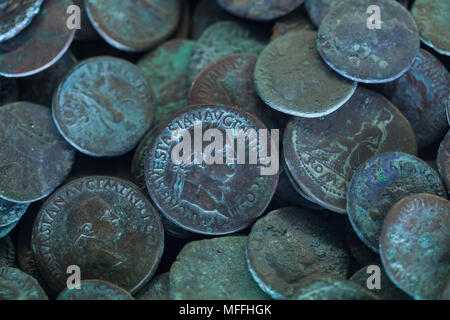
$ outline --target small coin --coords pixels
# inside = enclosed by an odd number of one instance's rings
[[[13,243],[10,237],[8,235],[7,237],[1,238],[0,241],[0,268],[5,267],[14,267],[15,265],[15,248]]]
[[[76,5],[80,8],[81,12],[81,28],[76,30],[75,39],[77,40],[90,41],[99,39],[99,35],[95,29],[90,21],[88,16],[87,11],[84,0],[72,0],[75,5]]]
[[[294,180],[304,192],[315,202],[332,211],[340,213],[346,213],[346,201],[348,185],[354,172],[363,161],[380,152],[395,151],[401,151],[413,154],[418,153],[414,134],[410,124],[398,110],[382,96],[372,91],[362,88],[358,88],[350,100],[342,107],[333,113],[325,117],[312,119],[302,118],[294,118],[289,122],[284,134],[284,158],[288,169]]]
[[[224,10],[218,5],[217,1],[205,0],[201,0],[195,7],[192,18],[192,28],[191,33],[193,39],[198,39],[207,28],[217,22],[236,19],[231,15]]]
[[[176,29],[179,22],[181,10],[181,4],[180,0],[111,0],[107,3],[102,0],[86,0],[85,2],[88,15],[92,24],[102,38],[112,46],[120,50],[133,52],[144,51],[149,49],[170,36]]]
[[[450,250],[450,201],[430,194],[417,194],[402,199],[391,208],[385,220],[381,234],[380,254],[386,272],[391,280],[404,291],[416,299],[436,299],[443,290],[450,274],[450,259],[448,254]]]
[[[252,278],[246,262],[245,253],[247,240],[247,236],[232,236],[189,242],[181,251],[177,257],[170,270],[170,298],[177,300],[261,300],[270,299],[258,286]]]
[[[317,33],[313,31],[293,31],[274,40],[261,53],[256,64],[254,77],[257,91],[262,100],[272,108],[281,112],[300,117],[314,118],[323,116],[334,112],[350,99],[357,87],[357,83],[341,77],[327,66],[320,57],[316,48]]]
[[[57,299],[58,300],[123,300],[134,300],[131,294],[123,289],[111,283],[105,281],[95,280],[88,280],[80,282],[80,289],[68,289],[68,288],[61,292]]]
[[[8,226],[18,221],[25,213],[29,207],[29,203],[16,203],[4,200],[5,199],[0,198],[0,227]]]
[[[314,30],[314,27],[309,20],[303,7],[300,7],[289,14],[281,18],[275,23],[273,27],[271,41],[272,41],[281,36],[287,33],[292,31],[303,30]]]
[[[291,12],[301,5],[305,0],[267,0],[263,1],[243,0],[217,0],[218,4],[227,11],[234,15],[247,19],[263,21],[272,20],[285,15]]]
[[[150,126],[153,118],[154,106],[153,102],[154,96],[149,81],[139,68],[127,61],[116,58],[103,56],[87,59],[72,69],[64,78],[55,93],[53,101],[53,116],[57,127],[65,139],[79,151],[88,155],[97,157],[108,156],[118,156],[126,153],[134,148]]]
[[[384,95],[397,106],[410,122],[415,132],[418,142],[419,148],[427,147],[441,138],[448,128],[448,124],[445,115],[445,110],[447,105],[450,93],[450,74],[442,63],[430,53],[421,48],[410,69],[402,76],[398,79],[392,82],[383,85]]]
[[[48,300],[48,298],[43,290],[35,279],[18,269],[8,267],[0,268],[0,300]]]
[[[380,0],[376,2],[381,14],[381,21],[378,27],[376,19],[372,22],[376,25],[371,24],[367,10],[373,4],[373,0],[342,0],[332,6],[320,25],[318,41],[318,50],[322,57],[329,66],[343,76],[355,81],[369,83],[382,83],[395,80],[408,70],[417,54],[420,44],[419,34],[414,20],[406,9],[397,2],[389,0]]]
[[[71,169],[74,161],[75,151],[64,140],[59,134],[53,122],[49,108],[26,102],[11,103],[0,108],[0,151],[0,169],[2,173],[2,179],[0,179],[0,197],[6,200],[19,203],[27,203],[39,200],[47,196],[64,181]]]
[[[350,265],[349,257],[344,244],[340,236],[329,223],[325,214],[310,211],[293,207],[287,207],[273,211],[255,223],[248,238],[247,247],[247,260],[252,276],[261,288],[275,299],[287,299],[296,293],[302,280],[316,273],[331,274],[346,280]]]
[[[251,164],[249,160],[244,164],[237,164],[237,147],[232,155],[229,149],[229,142],[223,143],[215,149],[214,163],[208,164],[204,161],[187,161],[177,165],[173,160],[172,153],[175,146],[179,147],[179,143],[176,139],[172,139],[172,134],[177,130],[182,129],[187,130],[191,136],[203,135],[198,130],[216,129],[222,136],[216,139],[225,139],[227,130],[231,130],[236,138],[240,129],[245,131],[249,129],[255,130],[266,129],[262,122],[250,114],[236,108],[220,105],[203,105],[192,107],[172,119],[155,137],[147,155],[145,171],[147,188],[151,197],[158,208],[170,220],[188,230],[195,233],[215,235],[234,233],[251,225],[264,211],[272,199],[278,180],[277,173],[270,175],[261,175],[261,168],[268,168],[268,164]],[[207,143],[200,146],[204,150],[207,155]],[[253,151],[246,145],[246,155]],[[267,150],[271,150],[272,144],[269,139]],[[274,146],[272,152],[278,152]],[[199,121],[201,128],[197,128]],[[226,162],[226,156],[230,161]],[[189,159],[193,158],[191,153]]]
[[[66,12],[67,8],[72,4],[71,0],[45,0],[39,12],[33,20],[29,27],[24,30],[14,38],[4,42],[0,43],[0,75],[8,77],[22,77],[34,74],[46,69],[55,63],[66,51],[70,45],[76,32],[67,28],[66,21],[67,17]]]
[[[4,0],[0,5],[0,42],[3,42],[12,38],[19,34],[23,30],[29,25],[35,16],[38,13],[43,1],[44,0]]]
[[[341,0],[306,0],[304,5],[306,10],[308,13],[309,17],[314,25],[315,25],[318,29],[323,19],[329,11],[330,7],[339,2]]]
[[[168,272],[161,275],[157,276],[148,283],[143,289],[139,291],[135,298],[138,300],[170,300],[169,293],[169,272]]]
[[[437,160],[437,164],[438,170],[443,181],[447,189],[448,193],[450,193],[450,130],[449,130],[440,145],[438,152]]]
[[[133,293],[140,289],[155,272],[161,258],[164,244],[164,237],[162,224],[156,212],[144,194],[132,183],[121,179],[110,177],[91,176],[75,180],[65,185],[52,195],[41,208],[35,223],[32,236],[32,246],[38,266],[47,283],[56,290],[62,290],[66,285],[66,270],[69,265],[79,265],[84,279],[97,279],[111,282]]]
[[[140,60],[137,65],[149,79],[153,89],[155,97],[155,110],[154,123],[158,125],[170,119],[175,112],[184,108],[188,105],[188,94],[191,83],[188,79],[188,67],[194,47],[195,43],[194,41],[183,39],[175,39],[167,42],[155,49]]]
[[[446,197],[446,192],[438,173],[425,162],[414,156],[400,152],[388,152],[374,156],[362,164],[355,172],[348,187],[347,204],[347,210],[350,221],[357,234],[364,243],[377,253],[379,249],[379,239],[382,226],[389,209],[398,201],[406,196],[418,193],[428,193]]]
[[[5,78],[0,76],[0,107],[5,104],[6,104],[14,102],[18,100],[18,87],[16,79],[10,78]]]

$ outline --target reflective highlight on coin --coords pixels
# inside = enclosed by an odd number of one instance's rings
[[[42,4],[43,0],[4,0],[0,5],[0,43],[10,39],[14,37],[18,34],[30,24],[32,20],[39,11]]]

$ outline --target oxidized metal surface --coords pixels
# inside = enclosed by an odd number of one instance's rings
[[[0,107],[5,104],[17,101],[18,97],[18,87],[16,79],[9,78],[5,78],[0,76]]]
[[[207,28],[212,25],[219,21],[232,20],[236,20],[236,18],[228,13],[224,10],[218,5],[217,1],[205,0],[201,0],[196,6],[193,13],[192,20],[192,28],[191,33],[193,39],[198,39]]]
[[[13,223],[6,226],[4,226],[0,227],[0,238],[2,238],[8,235],[17,225],[19,221],[17,221]]]
[[[88,41],[95,40],[99,38],[99,35],[95,29],[90,21],[88,16],[87,11],[84,0],[72,0],[75,5],[78,5],[81,11],[81,29],[76,30],[75,39],[80,40],[84,40]]]
[[[4,42],[0,43],[0,75],[8,77],[22,77],[31,75],[39,72],[51,66],[65,53],[72,41],[76,30],[69,30],[66,25],[66,10],[72,4],[71,0],[46,0],[42,5],[40,11],[33,20],[31,25],[14,38]]]
[[[35,279],[18,269],[8,267],[0,268],[0,300],[48,300],[48,298],[43,290]]]
[[[437,160],[437,164],[438,170],[443,181],[447,189],[447,192],[450,193],[450,129],[441,143],[438,151]]]
[[[221,58],[231,54],[240,53],[249,53],[258,54],[264,47],[264,43],[260,38],[256,29],[241,23],[230,21],[226,21],[216,23],[206,29],[196,43],[188,69],[191,83],[195,78],[205,67]]]
[[[237,137],[238,130],[258,129],[266,129],[262,122],[250,114],[236,108],[214,105],[192,106],[183,113],[179,114],[173,119],[156,135],[148,152],[145,164],[145,171],[147,188],[155,204],[167,218],[189,231],[202,234],[218,235],[236,232],[249,226],[264,212],[272,198],[277,186],[278,178],[277,174],[271,175],[261,175],[261,168],[268,166],[262,163],[256,164],[237,164],[237,148],[227,157],[233,161],[227,164],[226,157],[228,143],[223,143],[215,149],[217,162],[208,165],[205,161],[176,164],[172,161],[172,151],[179,142],[171,137],[175,130],[184,129],[190,133],[191,137],[200,134],[194,132],[194,123],[202,122],[202,130],[217,129],[223,136],[219,139],[224,139],[227,129],[232,131]],[[202,151],[211,144],[202,143]],[[246,154],[252,152],[246,143]],[[271,150],[271,141],[269,141],[267,150]]]
[[[292,31],[271,42],[261,53],[256,64],[254,77],[257,91],[262,100],[272,108],[281,112],[300,117],[314,118],[323,116],[334,112],[349,100],[357,87],[357,83],[341,77],[325,64],[317,52],[316,45],[317,33],[313,31]]]
[[[248,0],[217,0],[220,6],[229,12],[240,17],[253,20],[260,20],[264,21],[276,19],[293,11],[305,1],[303,0],[264,0],[260,1]]]
[[[345,77],[359,82],[372,83],[381,83],[395,80],[408,70],[419,49],[420,43],[419,34],[414,20],[406,9],[400,4],[391,0],[379,0],[375,3],[380,9],[382,22],[380,29],[369,29],[367,8],[373,4],[373,0],[342,0],[332,6],[320,25],[318,41],[318,50],[322,57],[329,66]]]
[[[68,73],[58,87],[53,100],[53,116],[57,127],[66,140],[81,152],[93,156],[116,156],[124,154],[134,148],[151,125],[154,109],[152,88],[149,81],[139,68],[126,60],[105,56],[88,59],[79,64]]]
[[[41,208],[35,223],[32,236],[32,246],[38,266],[47,283],[56,290],[62,290],[66,284],[66,270],[69,265],[77,265],[81,268],[84,279],[97,279],[111,282],[133,293],[140,289],[153,275],[160,261],[164,245],[163,227],[158,215],[144,194],[133,184],[125,180],[109,177],[92,176],[75,180],[65,185],[52,195]]]
[[[350,221],[359,238],[370,248],[378,253],[379,248],[379,239],[382,226],[389,209],[398,201],[406,196],[418,193],[428,193],[446,197],[446,192],[438,173],[426,163],[415,156],[399,152],[387,152],[373,157],[362,164],[355,172],[349,184],[347,200],[347,210]]]
[[[436,299],[444,289],[450,273],[450,259],[449,255],[450,249],[450,201],[430,194],[417,194],[403,199],[392,207],[385,220],[381,234],[380,254],[387,274],[394,283],[407,293],[417,299]]]
[[[86,7],[88,15],[94,27],[106,42],[118,49],[132,52],[147,50],[170,36],[176,29],[180,19],[181,5],[180,0],[111,0],[107,1],[99,0],[85,0]]]
[[[3,0],[0,4],[0,42],[8,40],[14,37],[18,34],[29,25],[35,16],[39,11],[43,0]]]
[[[137,63],[137,65],[149,79],[153,89],[155,97],[155,110],[154,123],[158,125],[170,119],[176,111],[180,110],[186,107],[188,103],[188,94],[191,83],[188,79],[188,67],[195,43],[194,41],[183,39],[175,39],[167,42],[148,54]]]
[[[15,203],[7,201],[1,198],[0,199],[0,227],[8,226],[9,225],[18,221],[24,214],[27,210],[29,205],[28,203]]]
[[[249,235],[247,245],[247,260],[251,274],[260,287],[275,299],[286,299],[291,297],[298,291],[301,281],[310,276],[317,273],[334,275],[346,280],[350,266],[350,260],[344,244],[339,234],[335,232],[334,227],[328,223],[326,215],[319,213],[293,207],[285,207],[271,212],[256,222]]]
[[[58,296],[57,300],[122,300],[134,300],[131,294],[123,289],[111,283],[105,281],[95,280],[88,280],[80,282],[80,289],[66,289]]]
[[[306,0],[304,5],[306,10],[308,13],[310,19],[314,25],[315,25],[318,29],[323,19],[329,11],[330,7],[342,0]]]
[[[0,268],[5,267],[14,267],[15,263],[15,248],[13,243],[10,237],[8,235],[7,237],[1,238],[0,241]]]
[[[254,71],[256,62],[258,58],[255,54],[233,54],[220,59],[212,63],[200,72],[192,84],[189,94],[188,100],[190,105],[211,104],[222,104],[235,106],[256,116],[263,121],[268,128],[276,128],[277,124],[274,118],[274,114],[261,100],[256,93],[254,83]]]
[[[416,154],[417,148],[414,134],[410,124],[402,114],[382,96],[372,91],[362,88],[358,88],[353,96],[345,105],[335,112],[325,117],[315,119],[299,118],[292,118],[285,131],[284,140],[284,159],[294,180],[307,195],[322,206],[330,210],[340,213],[346,213],[346,201],[348,185],[353,174],[360,164],[375,154],[390,151],[399,151]]]
[[[377,264],[381,264],[380,260],[379,255],[365,245],[359,238],[352,227],[345,236],[345,241],[350,254],[359,265],[361,266]]]
[[[177,257],[170,270],[170,298],[178,300],[256,300],[269,299],[269,297],[261,290],[253,279],[247,266],[245,254],[247,238],[246,236],[232,236],[189,242],[182,250]]]
[[[281,36],[291,31],[300,30],[314,30],[314,27],[309,20],[303,8],[300,7],[289,14],[281,18],[274,24],[272,32],[271,41],[272,41]]]
[[[411,11],[413,16],[416,21],[420,34],[422,42],[434,49],[441,54],[450,55],[450,22],[449,18],[450,12],[450,2],[447,0],[415,0]]]
[[[156,276],[156,277],[149,282],[136,296],[136,300],[170,300],[169,293],[169,272]]]
[[[48,108],[35,104],[24,102],[17,102],[0,107],[0,151],[0,170],[2,174],[0,181],[0,197],[12,202],[27,203],[39,200],[47,196],[65,180],[73,165],[75,152],[64,140],[59,134],[53,123],[51,113]]]
[[[421,48],[410,69],[402,76],[398,79],[383,86],[384,95],[397,106],[410,122],[415,132],[418,142],[419,148],[427,147],[441,138],[448,128],[445,112],[450,94],[450,74],[442,63],[430,53]]]

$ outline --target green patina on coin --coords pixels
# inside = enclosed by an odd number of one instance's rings
[[[450,131],[448,131],[445,137],[441,143],[438,151],[437,160],[437,164],[438,170],[443,181],[447,189],[447,192],[450,193]]]
[[[0,4],[0,42],[6,41],[14,37],[27,27],[31,22],[35,16],[38,12],[44,0],[3,0]]]
[[[292,31],[305,30],[314,30],[314,27],[309,20],[303,7],[300,7],[291,13],[279,19],[274,25],[272,31],[271,41],[272,41],[281,36],[287,33]]]
[[[255,223],[248,238],[247,249],[247,259],[252,276],[261,288],[275,299],[287,299],[296,294],[302,280],[314,274],[331,274],[343,279],[347,278],[350,266],[349,256],[345,248],[344,242],[331,224],[327,220],[327,215],[293,207],[288,207],[273,211]]]
[[[134,300],[131,294],[123,289],[113,284],[104,281],[94,280],[88,280],[80,282],[80,289],[66,289],[59,294],[57,300],[121,300]]]
[[[18,203],[10,202],[0,198],[0,227],[8,226],[18,221],[24,215],[28,208],[29,204],[27,203]]]
[[[0,76],[0,107],[5,104],[11,103],[17,101],[19,93],[18,92],[18,85],[16,79],[10,78],[5,78]]]
[[[231,236],[191,242],[184,247],[177,257],[170,270],[170,298],[178,300],[256,300],[269,299],[269,297],[261,290],[253,279],[247,265],[245,254],[247,240],[247,236]]]
[[[357,234],[364,243],[377,253],[379,249],[379,239],[382,226],[389,209],[398,201],[407,196],[418,193],[428,193],[446,197],[446,192],[438,173],[426,163],[415,156],[399,152],[387,152],[373,157],[362,164],[355,172],[349,184],[347,196],[347,210],[350,221]]]
[[[0,227],[0,238],[6,237],[17,225],[20,222],[18,221],[17,221],[13,223],[5,226]]]
[[[48,300],[48,298],[43,290],[35,279],[18,269],[8,267],[0,268],[0,300]]]
[[[291,12],[301,5],[305,0],[261,0],[257,1],[251,0],[217,0],[220,6],[232,14],[247,19],[264,21],[276,19]]]
[[[136,300],[170,300],[169,293],[169,274],[168,272],[161,275],[157,276],[153,279],[142,289],[136,294]]]
[[[300,117],[314,118],[323,116],[334,112],[350,99],[356,88],[357,84],[338,75],[325,64],[317,52],[316,45],[317,33],[313,31],[295,31],[282,36],[271,42],[260,55],[256,64],[254,77],[257,91],[262,100],[272,108],[281,112]]]
[[[306,0],[304,5],[313,24],[314,24],[318,29],[323,19],[329,11],[330,7],[339,2],[341,0]]]
[[[359,265],[361,267],[367,265],[379,264],[381,263],[379,255],[372,250],[363,243],[359,238],[351,226],[350,229],[345,236],[345,241],[350,254]]]
[[[192,18],[192,28],[191,33],[193,39],[198,39],[207,28],[217,22],[235,20],[238,19],[228,13],[224,10],[218,5],[217,1],[205,0],[201,0],[195,7]]]
[[[13,243],[10,237],[8,235],[7,237],[1,238],[0,239],[0,268],[5,267],[14,267],[15,265],[15,248]]]

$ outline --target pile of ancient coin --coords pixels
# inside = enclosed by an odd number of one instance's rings
[[[263,0],[1,0],[0,5],[0,299],[142,299],[146,300],[169,299],[450,299],[450,287],[450,144],[449,121],[450,101],[450,0]],[[267,146],[247,135],[243,149],[234,148],[235,139],[244,129],[265,135]],[[239,152],[246,152],[245,162],[235,161]],[[213,144],[216,148],[206,159],[204,153]],[[186,133],[194,135],[192,151]],[[269,151],[271,157],[259,158],[263,150]]]

